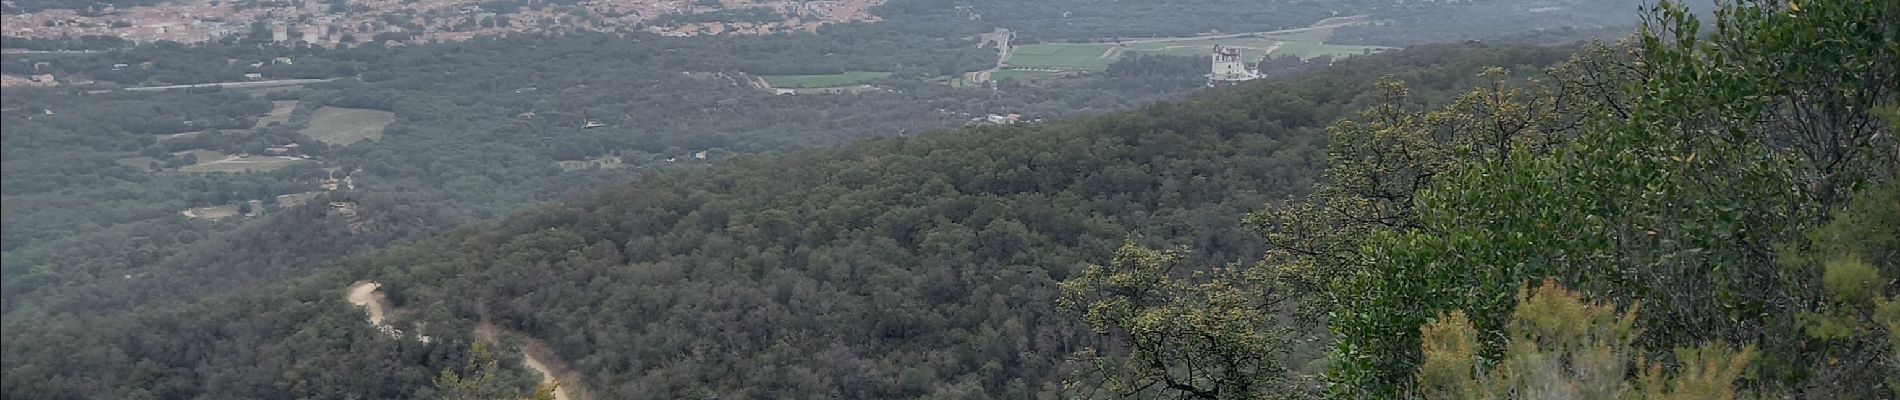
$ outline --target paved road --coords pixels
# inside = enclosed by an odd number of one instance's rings
[[[992,73],[1007,66],[1006,61],[1014,50],[1010,42],[1014,35],[1008,29],[998,28],[991,33],[983,34],[983,38],[978,47],[994,42],[998,51],[998,56],[995,66],[990,69],[968,73],[965,77],[970,83],[984,83],[990,81]]]
[[[303,84],[329,82],[338,78],[329,78],[327,79],[294,79],[259,81],[231,82],[160,86],[130,87],[122,89],[129,91],[158,91],[174,89],[182,89],[212,87],[221,87],[229,89],[237,89],[257,87],[285,86]]]

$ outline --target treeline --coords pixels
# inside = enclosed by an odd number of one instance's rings
[[[652,43],[601,35],[486,40],[376,52],[295,56],[296,65],[357,65],[367,70],[361,81],[350,79],[257,97],[234,90],[97,93],[9,89],[5,97],[6,241],[12,261],[32,266],[54,240],[101,237],[99,231],[145,229],[122,225],[176,217],[181,209],[308,191],[331,174],[312,164],[264,174],[235,174],[218,177],[152,172],[152,163],[164,171],[190,164],[184,151],[201,150],[256,154],[268,147],[299,143],[302,152],[355,177],[363,190],[417,191],[430,198],[451,199],[441,207],[482,217],[501,215],[526,204],[560,198],[594,184],[629,179],[641,168],[695,163],[700,150],[716,157],[827,146],[865,138],[905,134],[958,126],[971,115],[1015,112],[1044,118],[1107,111],[1176,96],[1198,87],[1197,83],[1155,79],[1134,79],[1006,89],[1007,97],[922,82],[894,83],[891,91],[854,96],[776,96],[747,87],[738,71],[684,74],[658,53],[704,51]],[[310,113],[325,106],[387,110],[397,114],[383,141],[331,147],[303,135]],[[236,47],[183,48],[144,71],[162,74],[186,68],[169,61],[224,57]],[[620,156],[626,170],[561,171],[553,161]],[[286,125],[250,128],[271,106],[265,99],[299,101]],[[99,272],[126,268],[123,261],[109,261]],[[605,127],[581,129],[588,119],[604,121]],[[161,139],[156,134],[198,133]],[[73,274],[74,283],[97,275]]]
[[[1231,217],[1312,180],[1319,125],[1361,98],[1342,94],[1323,104],[1310,95],[1396,69],[1392,58],[1356,75],[1325,74],[1294,82],[1209,93],[1190,103],[1156,106],[1136,113],[1027,127],[977,130],[880,141],[834,150],[772,158],[736,160],[710,170],[646,176],[636,184],[525,213],[487,229],[366,258],[394,301],[412,308],[447,308],[429,327],[464,321],[484,312],[496,322],[545,340],[586,375],[594,395],[617,398],[671,398],[696,396],[888,398],[953,394],[1000,399],[1058,394],[1063,357],[1088,342],[1084,333],[1054,314],[1055,285],[1092,257],[1109,254],[1125,238],[1196,246],[1195,263],[1216,264],[1253,260],[1262,250]],[[1405,62],[1443,63],[1447,75],[1516,54],[1477,47],[1448,47],[1412,54]],[[1563,51],[1527,49],[1519,62],[1556,62]]]
[[[1132,244],[1064,285],[1063,305],[1111,342],[1084,354],[1096,368],[1075,377],[1119,396],[1247,398],[1309,392],[1300,397],[1450,399],[1543,396],[1587,398],[1891,398],[1900,395],[1900,301],[1900,181],[1900,146],[1892,134],[1900,119],[1900,86],[1892,77],[1900,30],[1900,5],[1851,0],[1790,3],[1768,0],[1729,4],[1706,23],[1678,4],[1664,2],[1648,13],[1640,35],[1617,47],[1593,46],[1534,80],[1489,69],[1490,83],[1444,107],[1417,107],[1407,84],[1386,79],[1369,109],[1328,129],[1327,167],[1307,198],[1283,202],[1244,219],[1270,248],[1259,263],[1190,276],[1165,272],[1197,265],[1175,253]],[[1312,360],[1285,355],[1286,346],[1330,344],[1323,375],[1297,373]],[[1331,333],[1327,340],[1313,340],[1298,321],[1318,321]]]
[[[970,129],[778,157],[742,159],[709,169],[647,175],[637,183],[534,210],[492,225],[352,260],[333,270],[352,276],[320,275],[281,293],[302,299],[282,313],[332,303],[350,281],[367,278],[382,282],[392,301],[417,312],[401,325],[446,339],[417,351],[466,345],[465,333],[484,311],[497,323],[545,340],[586,375],[584,385],[597,396],[667,398],[709,394],[746,397],[913,397],[951,393],[992,398],[1051,395],[1061,390],[1062,360],[1094,339],[1055,310],[1056,284],[1132,237],[1150,245],[1193,245],[1198,264],[1245,262],[1265,251],[1234,218],[1276,198],[1299,194],[1316,177],[1322,124],[1364,104],[1370,78],[1382,75],[1459,79],[1442,90],[1420,89],[1420,98],[1441,101],[1477,79],[1469,72],[1483,65],[1557,62],[1567,49],[1446,46],[1355,59],[1344,68],[1280,82],[1210,92],[1189,103],[1156,105],[1143,111],[1034,126]],[[330,393],[389,393],[395,379],[421,388],[433,385],[402,372],[367,381],[339,380],[360,370],[340,363],[371,359],[379,347],[344,348],[374,337],[285,342],[300,363],[335,366],[332,373],[287,377],[277,369],[235,369],[215,381],[255,383],[208,386],[189,394],[219,397],[248,393],[300,396],[287,382],[328,382]],[[79,377],[103,380],[85,390],[49,384],[9,385],[9,397],[84,396],[152,389],[140,380],[122,380],[138,362],[61,361],[58,343],[8,349],[8,379],[18,382],[76,382]],[[246,343],[139,328],[155,319],[97,333],[103,341],[165,344],[164,354],[136,353],[161,366],[246,353]],[[131,296],[95,296],[93,291],[151,293],[103,286],[33,305],[44,312],[121,307]],[[143,283],[135,287],[185,287],[202,298],[230,278]],[[84,320],[50,316],[45,331],[20,332],[20,343],[42,343],[46,331],[64,332]],[[196,381],[210,378],[167,366],[154,381]],[[193,308],[224,311],[226,302],[292,304],[241,298],[205,300]],[[304,254],[303,246],[253,243],[242,246]],[[334,220],[294,212],[282,224]],[[340,324],[346,310],[329,308],[319,314]],[[295,274],[289,259],[266,271]],[[248,232],[296,231],[285,224]],[[348,330],[311,324],[310,331]],[[366,211],[393,206],[364,202]],[[205,278],[225,267],[204,267]],[[434,361],[415,369],[442,368]]]

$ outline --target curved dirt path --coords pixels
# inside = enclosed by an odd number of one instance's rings
[[[570,381],[578,381],[579,373],[570,369],[563,371],[557,371],[549,365],[563,365],[552,361],[551,354],[539,341],[524,337],[525,344],[521,350],[525,366],[541,375],[541,384],[561,384],[555,392],[556,400],[571,400],[569,384],[556,376],[571,377]],[[350,286],[345,298],[352,304],[366,309],[368,322],[383,332],[395,337],[401,337],[401,333],[392,326],[385,323],[391,305],[379,290],[381,284],[371,281],[357,281]],[[480,323],[476,328],[475,334],[478,339],[492,343],[498,343],[497,338],[498,327],[487,323]],[[427,336],[419,336],[426,343],[431,339]]]
[[[368,281],[360,281],[351,285],[346,298],[350,303],[367,309],[368,317],[371,324],[380,328],[385,327],[383,323],[386,314],[387,300],[378,290],[380,284]]]
[[[557,372],[551,368],[538,357],[534,354],[542,352],[530,351],[524,347],[523,352],[523,358],[525,366],[538,372],[542,377],[541,383],[543,386],[551,384],[559,385],[554,393],[556,400],[570,400],[568,393],[571,390],[561,380],[556,378]]]

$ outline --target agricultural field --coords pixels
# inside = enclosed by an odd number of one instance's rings
[[[319,196],[324,192],[311,191],[313,192],[307,192],[292,194],[280,195],[275,198],[276,205],[283,208],[295,207],[306,203],[310,200]]]
[[[303,162],[311,161],[295,157],[273,156],[240,156],[208,160],[201,158],[199,163],[180,168],[180,172],[201,173],[207,173],[228,172],[232,173],[252,171],[259,172],[265,172],[279,169]]]
[[[890,76],[891,72],[863,71],[850,71],[842,74],[820,75],[774,75],[760,76],[771,86],[777,88],[810,88],[833,87],[859,84],[886,78]]]
[[[384,127],[394,121],[394,114],[387,111],[336,107],[325,106],[317,110],[312,114],[307,127],[299,132],[330,145],[344,145],[364,140],[379,140],[383,134]]]
[[[1244,58],[1249,61],[1258,60],[1270,52],[1278,53],[1277,49],[1283,45],[1282,41],[1258,38],[1221,38],[1219,39],[1206,39],[1159,42],[1147,42],[1131,44],[1124,46],[1128,52],[1182,56],[1199,56],[1204,57],[1210,54],[1214,45],[1237,48],[1241,50]]]
[[[820,95],[843,94],[859,94],[879,91],[883,89],[870,85],[852,85],[848,86],[805,88],[772,88],[768,90],[774,94],[785,95]]]
[[[307,88],[303,85],[299,84],[297,85],[275,86],[238,89],[240,91],[248,95],[259,97],[263,97],[275,93],[292,93],[304,91]]]
[[[1279,55],[1291,54],[1304,59],[1310,59],[1322,56],[1330,56],[1335,59],[1381,52],[1392,49],[1388,47],[1355,45],[1339,45],[1304,42],[1284,42],[1283,46],[1272,54]]]
[[[191,208],[179,213],[188,218],[198,219],[217,220],[237,216],[239,209],[238,205],[233,204],[224,205],[209,207]]]
[[[1012,67],[1093,70],[1106,70],[1120,55],[1114,49],[1116,45],[1104,43],[1045,43],[1017,46],[1005,63]]]
[[[263,128],[274,122],[279,124],[288,123],[288,122],[299,101],[294,100],[277,100],[272,102],[272,109],[264,116],[258,119],[254,127]]]
[[[1270,54],[1276,56],[1291,55],[1306,59],[1324,56],[1339,58],[1388,50],[1388,47],[1374,46],[1326,44],[1334,30],[1328,28],[1303,30],[1272,34],[1140,40],[1122,44],[1100,43],[1049,43],[1018,46],[1006,62],[1010,67],[1025,68],[1044,68],[1070,70],[1105,70],[1109,64],[1130,53],[1161,54],[1183,56],[1206,56],[1217,45],[1241,49],[1244,58],[1250,62],[1257,61]],[[1004,77],[992,77],[1001,81]]]
[[[1058,72],[1035,70],[1009,69],[1003,69],[991,73],[990,78],[998,81],[1021,80],[1030,80],[1053,76]]]
[[[1270,54],[1277,56],[1291,55],[1306,59],[1327,56],[1339,58],[1388,50],[1390,47],[1374,46],[1325,44],[1332,34],[1332,29],[1314,29],[1270,35],[1211,38],[1207,39],[1185,38],[1177,40],[1147,41],[1125,45],[1129,51],[1146,53],[1193,56],[1209,55],[1214,44],[1241,49],[1244,58],[1249,61],[1256,61]]]

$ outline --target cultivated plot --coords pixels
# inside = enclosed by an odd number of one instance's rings
[[[272,108],[267,115],[258,119],[254,127],[263,127],[267,126],[271,123],[287,123],[296,107],[299,102],[296,100],[277,100],[272,102]]]
[[[1004,69],[991,73],[990,78],[994,80],[1002,81],[1017,80],[1031,80],[1054,75],[1057,72],[1038,70]]]
[[[235,156],[212,160],[200,160],[197,164],[181,167],[180,172],[204,173],[228,172],[232,173],[243,172],[267,172],[283,168],[303,162],[312,162],[309,160],[295,157],[275,156]]]
[[[768,75],[762,76],[771,87],[780,88],[808,88],[833,87],[860,84],[890,77],[891,72],[865,71],[851,71],[841,74],[815,75]]]
[[[344,145],[363,140],[377,140],[382,137],[384,128],[394,120],[394,114],[387,111],[326,106],[318,109],[312,115],[306,128],[299,132],[330,145]]]
[[[1207,56],[1215,45],[1240,49],[1244,58],[1250,62],[1259,60],[1269,55],[1276,56],[1293,55],[1305,60],[1325,56],[1340,58],[1389,50],[1389,47],[1326,44],[1334,31],[1330,28],[1317,28],[1266,34],[1149,39],[1121,44],[1111,43],[1049,43],[1018,46],[1006,62],[1009,67],[1022,69],[1075,70],[1105,70],[1109,65],[1130,53],[1187,56]],[[1005,79],[993,75],[993,79]]]
[[[1103,43],[1047,43],[1016,46],[1006,63],[1009,67],[1020,68],[1073,69],[1082,70],[1105,70],[1120,56],[1113,49],[1116,45]]]

